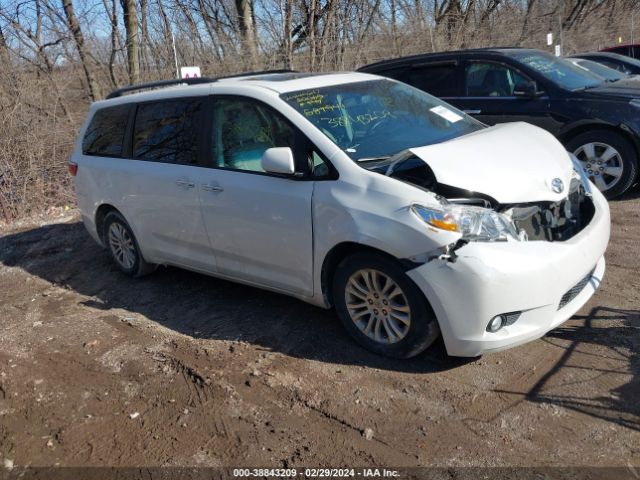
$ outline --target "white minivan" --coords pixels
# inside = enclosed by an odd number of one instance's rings
[[[567,320],[592,296],[603,278],[610,223],[608,204],[585,176],[579,163],[547,132],[522,122],[487,127],[451,106],[423,92],[396,81],[362,73],[316,74],[279,72],[222,79],[173,81],[127,87],[92,105],[69,163],[84,224],[95,240],[107,248],[120,270],[136,277],[150,272],[158,265],[172,265],[282,293],[325,308],[334,308],[349,333],[363,346],[384,355],[407,359],[426,349],[441,333],[449,355],[474,356],[532,341]]]

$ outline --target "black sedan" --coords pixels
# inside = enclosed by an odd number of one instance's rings
[[[627,74],[636,75],[640,75],[640,60],[615,53],[603,52],[592,52],[588,53],[583,53],[570,56],[573,58],[579,58],[593,61],[614,69]]]
[[[419,55],[380,62],[363,67],[359,70],[400,80],[441,98],[489,125],[520,120],[537,125],[553,133],[582,163],[588,175],[599,189],[610,199],[620,195],[630,188],[636,180],[640,150],[640,82],[628,79],[610,82],[567,61],[538,50],[513,48],[494,48]]]

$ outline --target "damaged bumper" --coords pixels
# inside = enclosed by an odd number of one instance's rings
[[[436,313],[448,354],[456,356],[475,356],[512,347],[538,338],[567,320],[588,301],[600,284],[605,270],[604,253],[609,240],[610,228],[609,208],[605,199],[598,191],[593,191],[595,212],[590,223],[575,236],[565,241],[493,242],[471,242],[458,250],[456,262],[437,260],[423,264],[407,273],[426,295]],[[509,324],[494,332],[488,332],[487,325],[495,316],[511,314]],[[514,312],[521,312],[513,322]]]

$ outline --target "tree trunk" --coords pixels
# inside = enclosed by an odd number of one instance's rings
[[[63,7],[67,21],[68,27],[74,38],[75,42],[88,86],[90,98],[94,101],[101,99],[102,95],[100,87],[95,78],[93,71],[93,67],[90,63],[90,57],[86,49],[83,36],[80,25],[75,14],[72,0],[62,0]]]
[[[284,0],[285,3],[284,8],[284,48],[285,52],[284,57],[284,66],[287,70],[292,68],[292,60],[293,55],[292,46],[292,19],[293,9],[292,0]]]
[[[126,35],[127,56],[130,84],[134,84],[139,82],[140,71],[139,66],[139,49],[138,28],[138,24],[136,6],[136,0],[122,0],[123,13]]]
[[[249,56],[249,62],[252,68],[254,67],[257,59],[257,48],[255,34],[252,0],[235,0],[238,16],[238,26],[243,45],[243,53]]]
[[[3,69],[8,70],[10,69],[10,64],[11,64],[9,52],[5,37],[0,25],[0,63]]]

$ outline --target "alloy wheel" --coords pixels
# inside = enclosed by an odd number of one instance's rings
[[[108,240],[111,251],[117,262],[125,269],[129,270],[134,267],[136,259],[136,249],[132,237],[124,226],[116,221],[110,224],[108,231]]]
[[[588,177],[597,187],[601,191],[609,190],[619,182],[623,174],[623,167],[622,158],[619,152],[613,146],[599,142],[591,142],[581,146],[575,150],[574,154],[581,163]]]
[[[405,337],[409,331],[411,323],[411,310],[405,294],[395,281],[384,273],[374,269],[361,269],[352,274],[346,283],[345,292],[345,299],[346,307],[351,319],[360,331],[374,341],[385,344],[397,343]]]

